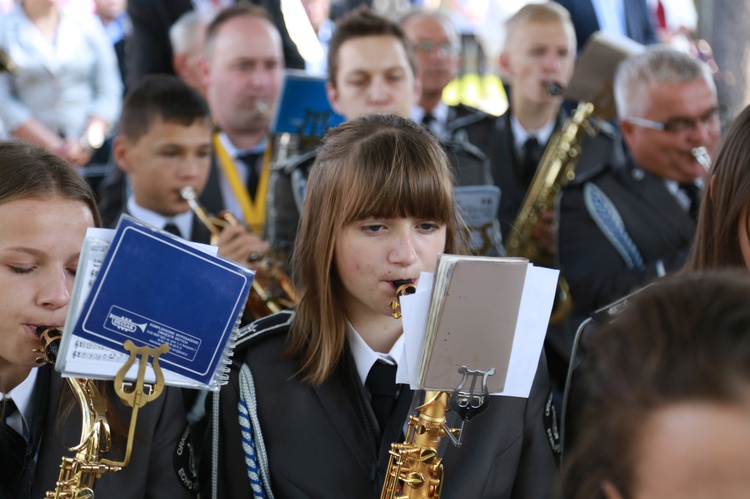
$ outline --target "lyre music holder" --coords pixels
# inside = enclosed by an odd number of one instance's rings
[[[460,447],[462,443],[463,432],[465,424],[488,408],[490,403],[490,398],[488,386],[488,377],[495,374],[494,368],[485,371],[477,370],[472,370],[462,365],[458,370],[463,376],[461,381],[456,388],[451,394],[449,400],[449,407],[454,412],[462,419],[461,426],[456,437],[453,432],[446,432],[455,446]],[[477,381],[481,374],[481,390],[477,389]],[[469,389],[465,388],[470,379]]]

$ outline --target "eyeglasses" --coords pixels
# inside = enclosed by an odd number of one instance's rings
[[[630,117],[622,118],[622,121],[626,121],[639,126],[669,133],[678,134],[690,130],[696,130],[698,123],[705,125],[710,125],[715,123],[718,116],[718,109],[716,108],[699,117],[689,118],[685,117],[673,118],[665,122],[659,122],[637,117]]]
[[[438,43],[433,42],[428,40],[423,40],[414,44],[414,50],[418,52],[426,53],[430,53],[437,50],[440,50],[447,54],[453,54],[458,53],[458,46],[450,42]]]

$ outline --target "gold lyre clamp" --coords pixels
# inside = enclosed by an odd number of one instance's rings
[[[138,347],[130,340],[126,340],[123,345],[124,349],[131,353],[129,358],[116,374],[115,381],[115,391],[125,405],[132,407],[132,412],[125,456],[122,462],[114,462],[103,459],[101,463],[126,467],[129,463],[131,455],[139,409],[160,396],[164,388],[164,376],[159,364],[159,357],[169,351],[169,344],[163,344],[156,348],[146,346]],[[135,382],[125,382],[125,376],[138,358],[138,373]],[[149,364],[149,358],[152,358],[151,364],[155,373],[156,381],[152,384],[145,384],[146,368]]]

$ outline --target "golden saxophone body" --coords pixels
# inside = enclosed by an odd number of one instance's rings
[[[248,298],[247,309],[256,319],[293,307],[300,300],[291,279],[285,271],[284,259],[268,253],[264,255],[254,255],[249,263],[251,268],[257,271],[253,280],[251,292]],[[220,233],[223,228],[230,225],[239,225],[239,221],[231,214],[227,212],[220,213],[218,217],[211,216],[198,202],[196,193],[192,187],[187,186],[180,190],[182,198],[186,200],[196,216],[211,233],[211,245],[217,245]]]
[[[533,228],[540,221],[542,214],[554,208],[559,193],[564,186],[575,178],[575,167],[581,151],[580,143],[585,134],[594,135],[595,131],[589,120],[594,111],[594,105],[583,101],[565,122],[562,128],[552,136],[517,215],[505,246],[508,256],[524,257],[537,264],[554,268],[555,264],[550,254],[543,250],[532,237]],[[558,324],[573,309],[566,280],[561,276],[558,283],[557,299],[549,324]]]
[[[83,499],[94,498],[94,489],[97,479],[106,473],[119,471],[122,467],[116,464],[102,462],[101,455],[109,451],[111,444],[110,428],[106,418],[107,405],[94,382],[89,379],[66,378],[68,383],[81,410],[82,415],[81,442],[69,450],[75,452],[73,457],[63,456],[55,491],[46,492],[46,499]],[[42,348],[40,352],[44,355],[37,361],[54,364],[61,337],[61,331],[49,327],[41,335]]]
[[[160,396],[164,386],[162,373],[158,363],[158,356],[169,349],[166,344],[156,349],[148,347],[137,348],[128,340],[125,345],[125,349],[131,352],[130,358],[117,375],[115,380],[117,393],[125,403],[133,408],[124,459],[121,463],[101,458],[111,449],[111,430],[106,416],[107,402],[92,379],[66,378],[82,413],[82,422],[80,443],[68,450],[75,453],[72,457],[63,456],[55,489],[44,494],[46,499],[93,499],[96,481],[106,473],[117,472],[129,464],[139,408]],[[38,363],[55,364],[62,334],[60,330],[53,328],[45,328],[41,334],[42,349],[35,350],[43,355],[36,359]],[[129,391],[125,391],[123,380],[126,373],[136,360],[136,356],[141,356],[138,379]],[[156,383],[145,390],[144,379],[148,356],[153,356],[153,366],[157,379]]]
[[[445,414],[448,409],[448,393],[441,391],[426,391],[424,404],[416,408],[418,416],[410,415],[405,441],[401,443],[393,443],[390,452],[390,458],[380,499],[404,499],[431,498],[436,499],[440,497],[443,481],[443,466],[437,452],[440,440],[448,434],[445,428]],[[411,281],[395,281],[397,297],[416,292],[416,288]],[[399,319],[401,315],[399,302],[395,300],[390,303],[393,317]]]

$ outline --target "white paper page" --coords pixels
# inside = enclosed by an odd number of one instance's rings
[[[515,336],[513,344],[504,391],[493,395],[498,395],[528,398],[536,372],[554,300],[559,270],[537,267],[530,265],[526,275]]]
[[[434,275],[433,273],[422,272],[417,283],[417,291],[410,295],[405,295],[400,298],[404,339],[404,355],[402,355],[403,362],[399,362],[396,377],[396,383],[409,384],[412,389],[417,389],[417,382],[424,341],[432,291]]]

